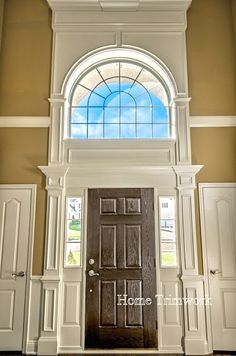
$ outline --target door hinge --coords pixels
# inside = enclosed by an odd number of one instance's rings
[[[156,319],[156,329],[158,329],[158,323]]]
[[[154,257],[154,266],[156,269],[156,259]]]

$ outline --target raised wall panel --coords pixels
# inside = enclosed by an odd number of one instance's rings
[[[188,331],[192,332],[193,331],[198,331],[199,328],[198,323],[198,315],[197,304],[196,306],[194,302],[189,302],[187,304],[188,323]],[[189,301],[192,300],[196,300],[197,296],[197,292],[195,288],[187,288],[186,293],[186,297],[189,298]]]
[[[44,290],[44,301],[45,309],[44,307],[43,326],[43,331],[54,331],[55,327],[55,296],[56,290],[54,289],[49,289],[49,288]]]
[[[173,303],[173,305],[163,305],[163,321],[165,325],[179,325],[180,323],[180,312],[178,304]],[[165,299],[166,298],[179,298],[179,291],[178,282],[172,281],[170,282],[163,282],[162,285],[162,293]],[[160,297],[159,297],[157,301],[158,302],[162,303],[163,302]]]
[[[12,279],[11,273],[16,271],[17,267],[16,262],[17,264],[17,255],[19,236],[21,207],[21,203],[14,199],[12,199],[7,202],[4,202],[3,207],[3,211],[1,231],[0,240],[0,275],[1,279]]]
[[[192,196],[190,195],[183,195],[181,196],[182,202],[182,218],[183,232],[184,246],[185,266],[186,270],[190,270],[195,268],[195,257],[194,244],[194,240],[195,236],[194,235],[193,224],[194,224],[192,212]]]
[[[217,219],[217,239],[218,239],[220,255],[219,254],[220,269],[223,278],[236,278],[236,234],[234,230],[234,224],[233,220],[235,217],[232,213],[232,202],[225,200],[221,200],[216,202]]]
[[[117,226],[115,225],[101,225],[100,236],[100,267],[103,268],[116,268],[117,266],[116,245],[116,232]]]
[[[33,276],[33,277],[30,281],[30,295],[29,316],[29,327],[28,338],[27,342],[30,343],[29,348],[32,347],[34,348],[34,343],[38,340],[39,336],[40,315],[41,309],[41,279],[40,281],[41,276]]]
[[[63,325],[79,325],[80,307],[80,283],[72,282],[65,282],[64,285],[64,299],[63,304],[64,302],[63,319]]]
[[[62,127],[63,129],[62,119],[63,101],[61,104],[52,102],[52,108],[51,125],[53,129],[50,131],[51,135],[51,144],[50,157],[50,161],[55,164],[61,162],[61,152],[62,146],[61,148],[62,136]]]
[[[131,165],[135,165],[136,167],[143,166],[151,165],[152,166],[160,164],[167,165],[174,163],[174,151],[173,147],[161,147],[152,149],[148,149],[144,150],[139,148],[140,145],[133,150],[112,148],[104,150],[94,149],[86,149],[81,147],[81,149],[71,148],[68,147],[66,157],[67,162],[71,164],[79,164],[83,166],[87,166],[89,162],[93,165],[98,165],[99,162],[102,162],[104,166],[110,166],[112,169],[119,166],[122,161],[122,166],[128,167]],[[168,143],[165,145],[168,146]]]
[[[142,305],[138,305],[132,304],[134,305],[129,305],[129,301],[126,307],[126,326],[137,326],[142,327],[143,325],[143,307]],[[140,280],[127,280],[126,283],[126,293],[128,296],[128,298],[131,298],[135,300],[135,298],[142,298],[142,281]]]
[[[177,119],[177,125],[178,145],[178,161],[183,164],[189,163],[190,161],[189,136],[189,131],[187,125],[188,121],[188,115],[186,111],[186,102],[184,106],[181,102],[180,104],[177,105],[176,113]]]
[[[13,290],[1,290],[0,293],[0,305],[5,307],[4,308],[4,312],[1,314],[0,319],[0,330],[4,331],[4,330],[8,331],[13,330],[14,311],[15,295],[15,291]]]
[[[234,289],[225,289],[227,290],[221,289],[221,296],[222,294],[221,302],[223,314],[223,325],[224,329],[236,329],[236,290]]]
[[[141,235],[142,231],[141,229],[141,225],[125,225],[125,266],[129,268],[134,268],[141,267],[142,265],[142,261],[141,250],[142,252],[141,243]]]
[[[57,247],[59,230],[60,226],[60,222],[58,219],[60,215],[60,196],[53,195],[49,195],[48,200],[48,222],[51,222],[48,224],[47,231],[47,251],[46,268],[49,270],[55,270],[57,267],[57,252],[58,254]]]
[[[115,327],[117,323],[117,303],[116,299],[117,295],[116,286],[116,281],[102,281],[104,280],[100,281],[99,290],[100,295],[99,302],[100,308],[99,313],[100,321],[99,323],[100,327],[113,326]]]

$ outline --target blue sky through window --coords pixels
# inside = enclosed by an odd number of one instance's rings
[[[87,90],[87,92],[76,104],[72,104],[71,113],[71,137],[77,139],[144,139],[167,138],[170,136],[169,129],[169,112],[167,107],[151,88],[149,90],[141,83],[136,80],[130,80],[130,78],[120,77],[115,77],[105,81],[104,79],[93,88],[89,89],[79,83],[77,87],[82,90]]]

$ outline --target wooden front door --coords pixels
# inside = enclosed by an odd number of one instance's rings
[[[90,348],[152,348],[157,346],[157,319],[155,293],[156,289],[155,260],[154,206],[153,189],[93,189],[88,192],[88,229],[86,279],[86,332],[85,347]]]

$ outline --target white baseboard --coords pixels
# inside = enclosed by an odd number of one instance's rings
[[[37,353],[38,341],[36,340],[28,340],[26,347],[26,354],[29,355],[27,354],[32,355],[37,355]]]

